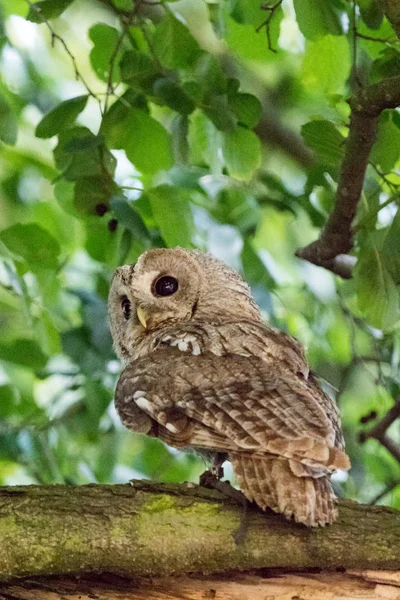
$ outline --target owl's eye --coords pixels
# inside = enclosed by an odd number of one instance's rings
[[[124,317],[127,320],[129,320],[131,312],[131,304],[129,300],[126,296],[124,296],[121,301],[121,306]]]
[[[173,277],[169,276],[163,276],[157,279],[153,285],[153,294],[159,296],[168,296],[173,294],[177,291],[178,287],[178,280]]]

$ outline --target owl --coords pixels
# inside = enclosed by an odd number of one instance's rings
[[[264,510],[268,508],[307,526],[325,525],[334,521],[337,511],[329,476],[337,469],[350,469],[350,461],[345,453],[339,413],[336,405],[323,391],[310,371],[301,346],[295,339],[265,323],[247,285],[238,273],[210,254],[177,248],[150,250],[141,255],[137,263],[120,267],[115,272],[109,292],[109,320],[116,351],[125,365],[116,387],[115,404],[122,422],[128,429],[157,437],[167,444],[179,449],[194,449],[209,458],[216,474],[227,458],[231,463],[238,483],[245,496]]]

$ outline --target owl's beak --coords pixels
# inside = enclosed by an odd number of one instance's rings
[[[136,312],[137,312],[137,316],[140,322],[145,329],[147,328],[147,324],[148,316],[143,308],[139,305],[137,305]]]

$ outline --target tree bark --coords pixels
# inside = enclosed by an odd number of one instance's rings
[[[261,574],[247,573],[237,573],[228,575],[200,577],[139,578],[131,579],[107,575],[103,576],[37,578],[0,585],[0,600],[208,600],[365,600],[398,600],[400,596],[400,577],[399,573],[381,571],[377,572],[319,573],[288,573],[265,571]]]
[[[27,486],[0,488],[0,580],[6,581],[18,577],[104,572],[131,577],[161,577],[191,574],[211,574],[252,569],[279,568],[290,570],[317,568],[330,570],[345,569],[400,569],[400,512],[384,507],[363,506],[350,501],[340,502],[338,521],[330,527],[311,529],[285,521],[281,516],[256,510],[249,511],[247,532],[243,544],[235,544],[234,535],[239,526],[242,508],[218,492],[189,484],[176,485],[158,484],[141,481],[131,485],[70,487],[66,486]]]

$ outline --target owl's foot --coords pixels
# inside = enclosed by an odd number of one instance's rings
[[[217,490],[227,497],[232,499],[239,504],[242,508],[239,527],[233,536],[236,544],[239,545],[243,544],[247,531],[247,515],[248,501],[242,492],[232,486],[229,481],[221,481],[217,475],[213,473],[213,469],[211,469],[204,472],[200,477],[199,484],[204,487]],[[223,471],[221,466],[220,469],[223,477]]]

